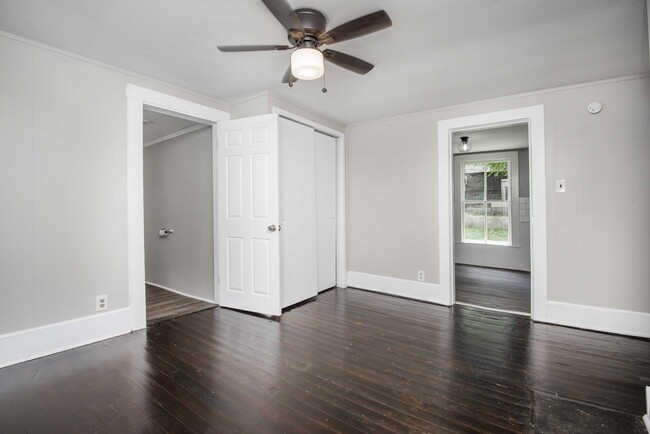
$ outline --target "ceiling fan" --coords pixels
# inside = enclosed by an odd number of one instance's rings
[[[321,45],[329,45],[370,34],[392,26],[391,20],[386,12],[382,10],[369,14],[348,22],[328,31],[326,29],[326,17],[322,12],[309,8],[292,9],[287,0],[261,0],[280,23],[287,29],[289,45],[249,45],[217,46],[221,52],[276,51],[294,50],[291,56],[291,63],[283,78],[282,82],[292,86],[296,80],[313,80],[322,76],[324,72],[323,59],[347,70],[360,74],[367,74],[375,66],[354,56],[328,49],[320,50]]]

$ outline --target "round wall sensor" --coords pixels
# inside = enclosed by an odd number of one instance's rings
[[[588,106],[587,108],[588,112],[592,114],[596,114],[600,112],[602,109],[602,104],[598,102],[591,102]]]

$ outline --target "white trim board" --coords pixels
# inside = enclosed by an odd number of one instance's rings
[[[53,354],[131,332],[131,308],[128,307],[107,312],[7,334],[0,336],[0,368],[33,359]]]
[[[599,307],[566,303],[553,301],[547,301],[547,316],[542,322],[611,333],[641,337],[646,338],[650,338],[650,313],[637,312]]]
[[[645,391],[645,413],[643,416],[643,423],[645,424],[645,428],[650,434],[650,386],[646,386]],[[650,11],[649,10],[648,15],[650,15]]]
[[[220,121],[229,120],[230,116],[227,112],[132,84],[127,84],[127,193],[128,255],[129,290],[131,306],[131,329],[136,330],[146,328],[146,300],[145,281],[144,236],[143,147],[143,108],[157,110],[201,123],[213,125],[213,140],[212,138],[213,163],[216,164],[217,148],[216,135],[214,131],[214,125]],[[214,244],[215,252],[215,299],[218,305],[217,293],[219,273],[216,238]],[[213,170],[213,182],[216,187],[217,172],[215,166]],[[216,226],[216,218],[219,214],[215,212],[215,238],[217,233]],[[216,188],[214,188],[214,199],[216,204]]]
[[[445,289],[436,284],[402,279],[364,273],[351,271],[347,272],[347,283],[349,287],[370,290],[383,293],[417,300],[446,305],[446,294]]]
[[[637,312],[565,303],[552,301],[547,301],[548,316],[542,322],[555,325],[572,327],[610,333],[648,338],[650,338],[650,313]],[[445,288],[435,284],[350,271],[348,271],[348,287],[368,290],[401,297],[444,305],[447,294]],[[483,309],[530,317],[530,315],[525,313],[485,308],[464,303],[455,303],[464,306],[471,306]]]
[[[146,281],[145,283],[149,285],[153,286],[172,292],[185,297],[201,301],[217,305],[214,299],[212,300],[206,298],[200,297],[195,296],[182,291],[178,290],[165,286],[152,282]]]
[[[453,189],[453,172],[452,133],[459,130],[486,128],[501,125],[528,123],[529,139],[531,222],[531,315],[534,320],[545,321],[547,316],[547,258],[546,191],[544,117],[544,105],[526,107],[438,121],[438,197],[439,219],[439,255],[440,285],[446,294],[445,304],[450,305],[455,302],[454,251]]]

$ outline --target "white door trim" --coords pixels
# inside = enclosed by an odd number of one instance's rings
[[[129,287],[131,310],[131,330],[146,328],[145,266],[144,245],[144,205],[143,182],[143,110],[146,106],[157,111],[167,112],[174,115],[212,125],[230,118],[229,113],[176,97],[131,84],[127,84],[127,179],[128,265]],[[217,292],[218,266],[215,265],[215,302],[218,303]],[[217,153],[215,136],[213,133],[213,154]],[[217,264],[217,246],[215,242],[215,264]],[[217,174],[213,167],[213,182],[215,182]],[[218,213],[214,212],[215,220]],[[215,223],[215,234],[217,229]]]
[[[336,181],[337,219],[336,224],[337,238],[336,242],[337,248],[337,276],[336,281],[337,287],[347,287],[346,235],[347,233],[346,190],[346,158],[345,135],[343,132],[328,127],[280,108],[273,106],[271,112],[287,119],[312,127],[316,131],[330,136],[335,138],[337,143],[336,156]]]
[[[445,298],[441,303],[452,306],[455,302],[454,273],[453,208],[453,158],[451,136],[454,131],[473,129],[481,129],[494,126],[526,122],[529,126],[529,137],[531,196],[531,315],[535,321],[544,321],[548,319],[547,294],[547,258],[545,160],[544,105],[538,105],[521,108],[438,121],[438,179],[439,225],[439,258],[440,284],[444,289]]]

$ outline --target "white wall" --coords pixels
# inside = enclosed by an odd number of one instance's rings
[[[144,148],[144,214],[146,277],[147,282],[175,290],[193,297],[214,302],[213,198],[212,149],[212,128],[205,128]],[[158,235],[159,228],[174,228],[174,233],[165,238]]]
[[[553,301],[639,312],[650,312],[650,208],[650,78],[644,77],[581,85],[424,112],[349,126],[346,131],[348,150],[348,267],[349,271],[414,281],[418,269],[425,271],[425,282],[439,282],[438,260],[437,121],[446,119],[542,104],[545,110],[548,274],[548,298]],[[590,101],[600,101],[604,108],[598,116],[587,113],[586,106]],[[567,193],[555,193],[555,179],[567,179]]]
[[[109,312],[127,308],[130,302],[127,278],[126,143],[126,83],[134,83],[227,111],[225,104],[178,88],[98,64],[11,36],[0,35],[0,152],[0,224],[3,230],[0,254],[0,347],[5,345],[2,341],[3,334],[95,315],[95,295],[108,294]]]

